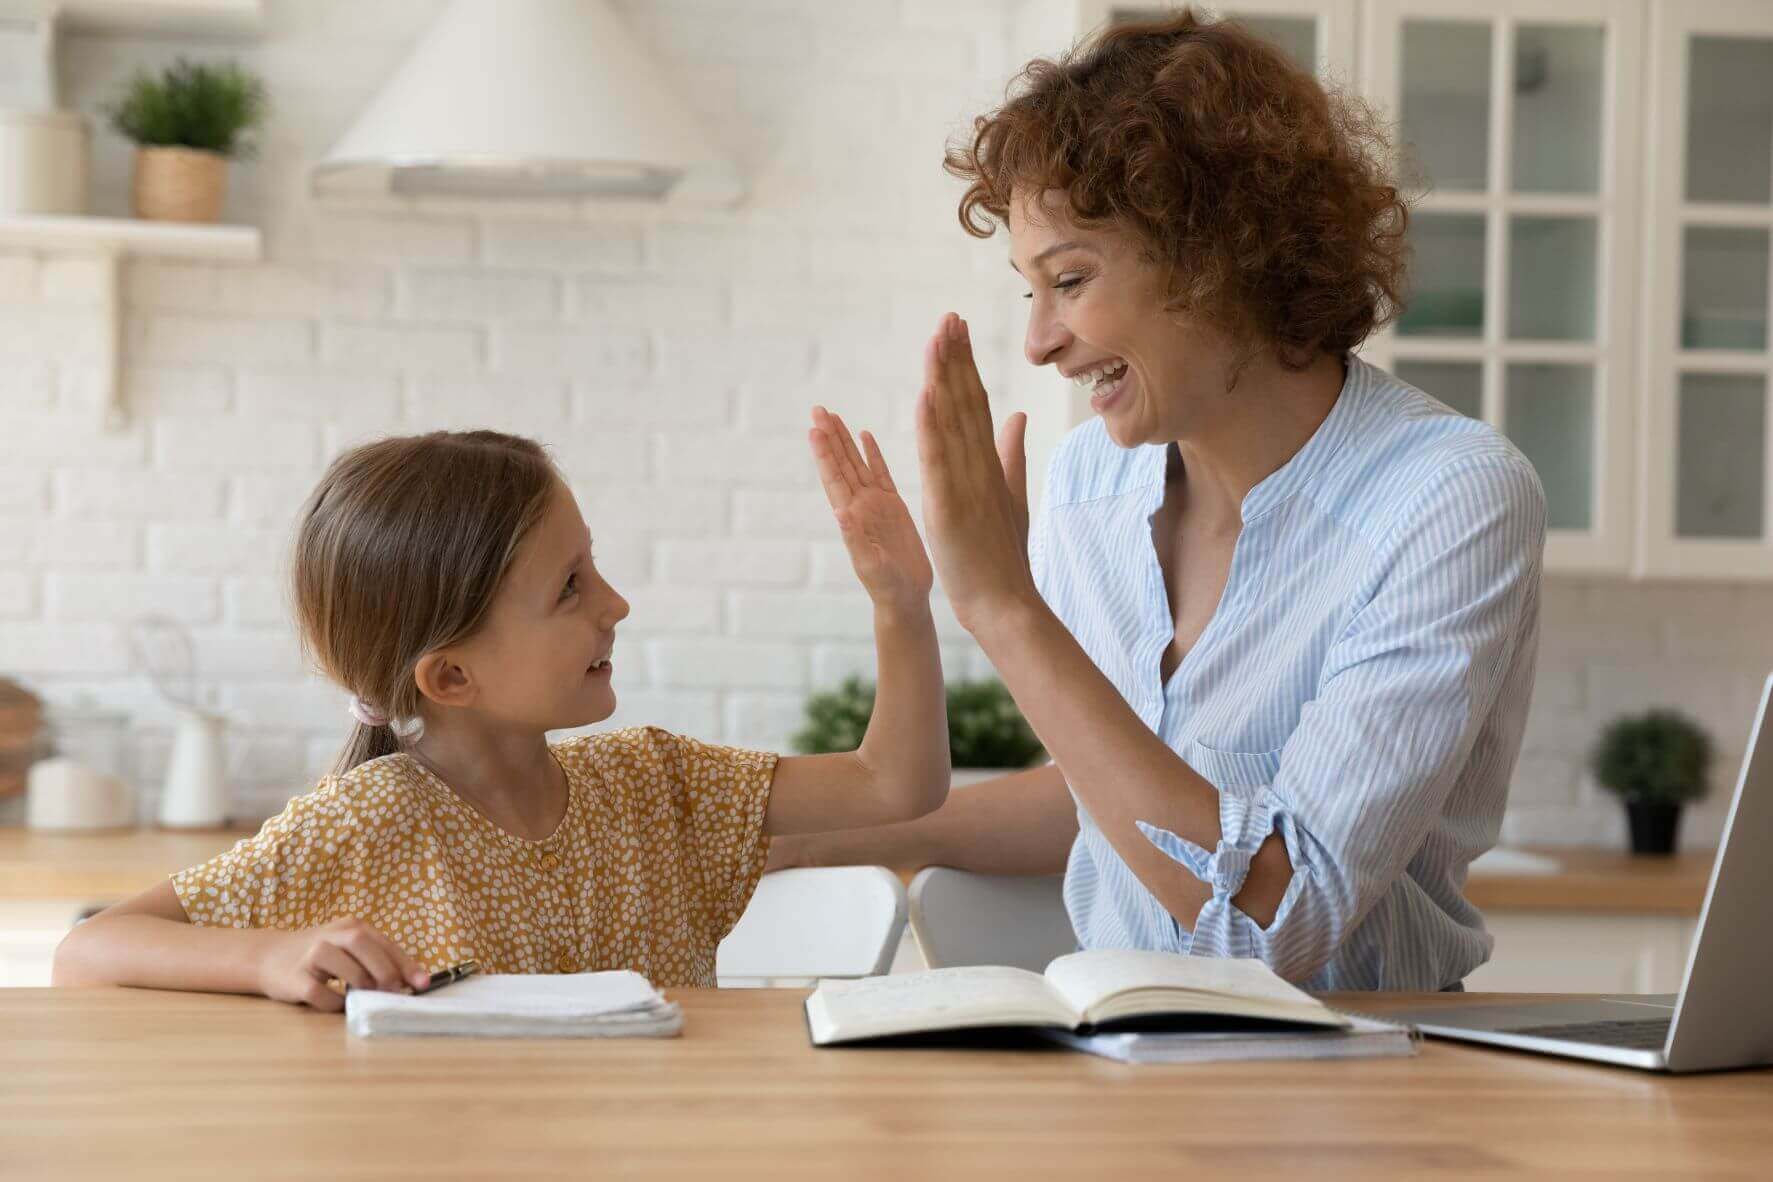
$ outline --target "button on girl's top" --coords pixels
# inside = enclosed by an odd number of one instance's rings
[[[572,739],[552,747],[570,787],[566,812],[554,835],[533,843],[502,830],[405,754],[379,758],[321,783],[228,852],[171,880],[193,924],[295,930],[355,916],[378,928],[432,970],[472,958],[488,973],[540,973],[632,968],[660,986],[713,985],[716,947],[742,914],[762,872],[769,844],[762,828],[777,756],[707,744],[648,727]]]
[[[1226,585],[1213,619],[1166,683],[1159,663],[1175,632],[1151,535],[1151,519],[1164,500],[1166,447],[1117,448],[1098,419],[1071,433],[1056,454],[1029,551],[1042,596],[1142,720],[1220,793],[1221,842],[1211,852],[1154,825],[1141,826],[1148,839],[1213,889],[1190,932],[1155,900],[1083,810],[1065,881],[1065,899],[1081,944],[1261,958],[1282,975],[1316,989],[1435,990],[1455,984],[1488,957],[1493,941],[1462,892],[1467,864],[1496,841],[1532,689],[1545,519],[1543,492],[1530,463],[1497,432],[1352,358],[1338,402],[1305,447],[1248,493]],[[1294,875],[1266,930],[1233,905],[1255,849],[1274,831],[1284,840]]]

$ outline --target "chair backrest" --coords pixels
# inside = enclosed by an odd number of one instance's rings
[[[728,980],[870,976],[888,971],[906,925],[907,903],[904,885],[895,873],[879,865],[787,869],[764,875],[740,921],[717,948],[717,977],[724,985]]]
[[[929,968],[969,965],[1008,965],[1040,972],[1054,958],[1077,950],[1077,940],[1062,899],[1063,876],[991,876],[943,867],[929,867],[917,873],[909,889],[910,922],[918,946]]]

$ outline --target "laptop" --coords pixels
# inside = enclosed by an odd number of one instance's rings
[[[1763,849],[1773,830],[1773,733],[1769,733],[1769,706],[1773,699],[1772,675],[1765,684],[1715,860],[1680,993],[1408,1011],[1383,1015],[1387,1020],[1414,1023],[1424,1034],[1659,1071],[1684,1072],[1773,1064],[1773,861]]]

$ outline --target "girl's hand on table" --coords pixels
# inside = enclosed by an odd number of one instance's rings
[[[330,977],[352,988],[404,991],[425,986],[430,974],[391,939],[366,922],[345,917],[316,928],[270,934],[259,964],[260,992],[272,999],[310,1006],[319,1011],[337,1012],[344,1008],[344,996],[327,985]]]
[[[977,370],[965,322],[952,313],[945,316],[925,350],[925,382],[919,398],[916,421],[923,483],[922,507],[930,548],[945,591],[959,622],[969,629],[1001,610],[1038,599],[1027,555],[1028,521],[1025,446],[1026,414],[1011,415],[995,438],[988,397]]]
[[[864,430],[860,450],[841,418],[822,407],[814,407],[809,438],[822,484],[858,578],[877,606],[907,613],[926,612],[934,578],[930,562],[913,520],[872,435]]]

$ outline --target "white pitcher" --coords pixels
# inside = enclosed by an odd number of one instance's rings
[[[225,750],[226,720],[222,715],[182,706],[159,805],[159,825],[169,828],[207,829],[223,827],[228,817],[227,762]]]

